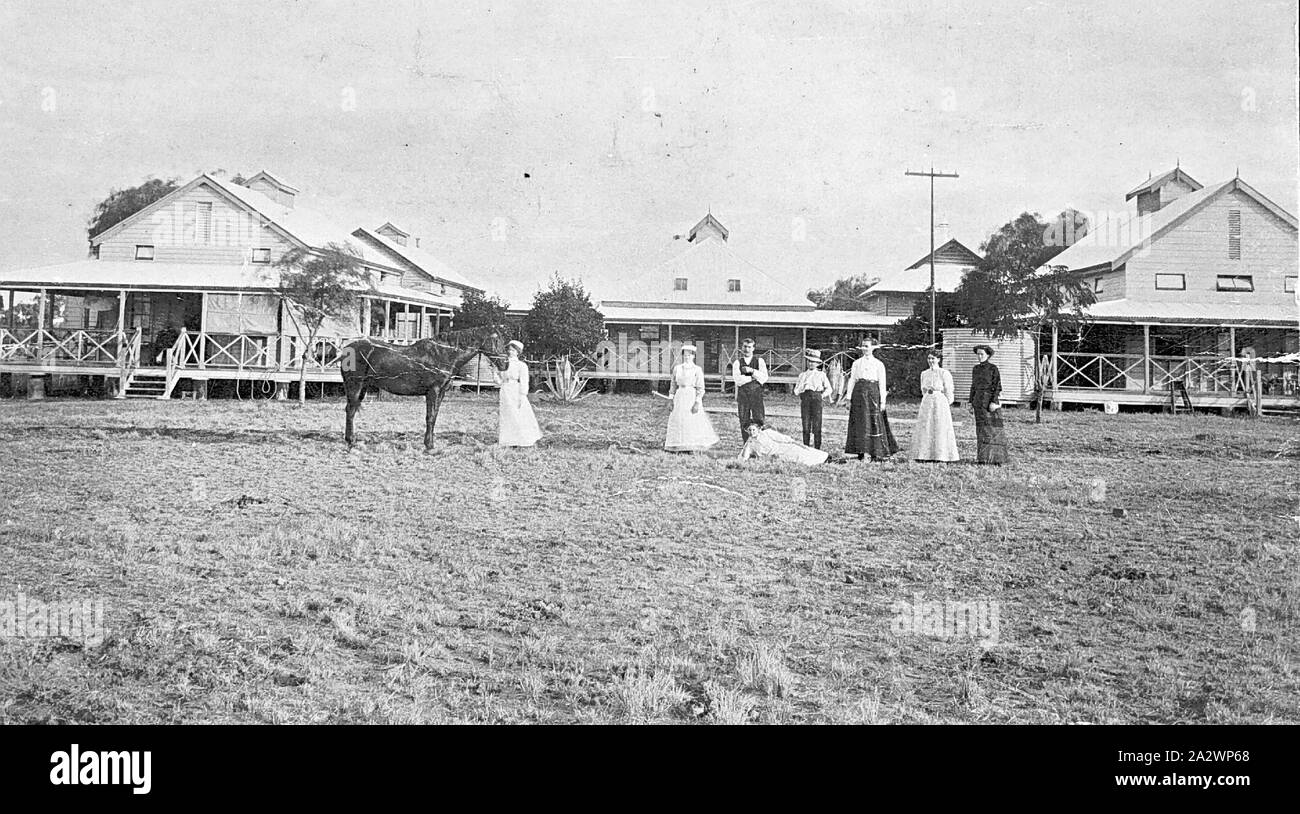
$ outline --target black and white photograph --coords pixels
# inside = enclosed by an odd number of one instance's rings
[[[662,2],[45,2],[9,0],[0,7],[0,724],[66,727],[208,725],[1034,725],[1048,727],[1184,725],[1181,742],[1111,755],[1106,784],[1250,785],[1249,754],[1215,753],[1230,769],[1196,778],[1195,727],[1300,724],[1300,342],[1296,5],[1288,2],[669,0]],[[84,737],[45,759],[52,786],[112,782]]]

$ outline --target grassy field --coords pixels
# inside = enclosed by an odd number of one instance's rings
[[[364,445],[350,454],[341,443],[342,403],[0,401],[0,601],[21,595],[46,601],[103,599],[108,634],[99,645],[51,638],[0,638],[0,722],[729,723],[1165,723],[1298,722],[1300,424],[1293,420],[1054,412],[1036,427],[1028,410],[1007,411],[1014,464],[1008,467],[855,462],[812,469],[734,459],[739,448],[734,417],[712,416],[724,442],[711,457],[660,453],[668,405],[648,396],[597,396],[572,406],[533,397],[546,438],[535,450],[497,450],[495,396],[450,396],[442,412],[436,454],[422,454],[423,403],[398,398],[366,403],[357,421]],[[972,602],[995,614],[996,630],[932,629],[910,613]],[[958,409],[962,455],[974,456],[973,423]],[[827,420],[828,446],[842,446],[845,423]],[[905,449],[912,425],[897,420],[895,431]],[[778,427],[797,435],[798,419],[777,419]],[[916,407],[900,404],[890,414],[908,419]]]

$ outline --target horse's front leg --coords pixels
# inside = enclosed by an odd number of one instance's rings
[[[361,399],[364,393],[364,384],[357,384],[353,382],[347,382],[345,391],[347,402],[345,409],[345,441],[348,447],[352,447],[354,443],[354,417],[360,405]]]
[[[435,427],[442,397],[442,392],[438,389],[432,389],[426,395],[426,422],[425,445],[426,451],[432,450],[434,445]]]

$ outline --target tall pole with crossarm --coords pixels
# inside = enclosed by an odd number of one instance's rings
[[[934,225],[934,181],[935,177],[954,178],[960,177],[955,173],[935,172],[932,165],[930,170],[917,172],[909,171],[904,172],[909,176],[930,177],[930,252],[929,256],[930,266],[930,342],[932,348],[936,343],[936,307]]]

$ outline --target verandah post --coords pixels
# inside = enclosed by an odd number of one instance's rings
[[[208,292],[202,292],[201,299],[200,328],[198,347],[198,367],[203,370],[206,365],[207,311],[208,313]],[[206,380],[204,380],[202,390],[202,398],[206,399]]]
[[[1052,409],[1058,411],[1062,409],[1059,393],[1059,366],[1058,362],[1059,352],[1059,324],[1052,322],[1052,346],[1050,378],[1052,399]]]
[[[1153,385],[1151,358],[1150,335],[1150,324],[1143,324],[1144,342],[1144,385],[1143,392],[1147,393],[1152,389]]]
[[[119,297],[117,321],[118,356],[119,364],[122,364],[125,360],[125,318],[127,293],[125,289],[119,289]]]

